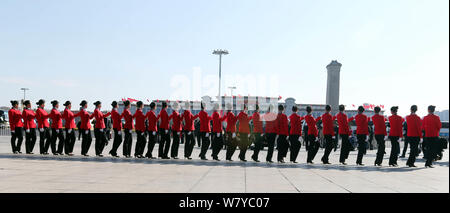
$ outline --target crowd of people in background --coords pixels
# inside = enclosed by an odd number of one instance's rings
[[[172,105],[173,112],[169,115],[167,111],[168,104],[163,102],[161,111],[156,115],[156,104],[152,102],[148,113],[143,113],[144,102],[138,101],[136,111],[133,115],[130,110],[131,102],[125,100],[123,113],[119,113],[117,101],[112,101],[112,111],[103,114],[101,101],[94,102],[95,110],[91,114],[87,111],[88,101],[80,102],[80,111],[74,114],[71,110],[72,104],[69,100],[63,104],[64,110],[60,111],[59,102],[55,100],[51,102],[52,109],[49,114],[45,109],[45,101],[41,99],[36,103],[37,109],[33,112],[30,100],[24,101],[24,109],[20,112],[17,101],[11,101],[12,107],[9,111],[9,117],[11,132],[11,145],[13,153],[20,154],[23,135],[25,131],[25,154],[32,154],[37,139],[36,130],[39,134],[39,154],[48,155],[49,149],[53,155],[65,155],[72,156],[76,139],[75,131],[77,130],[81,139],[81,155],[87,156],[92,142],[91,122],[94,126],[95,146],[95,155],[103,158],[103,151],[109,140],[112,122],[113,143],[109,154],[114,157],[119,157],[117,151],[122,144],[122,155],[127,158],[131,158],[134,144],[134,157],[154,159],[153,151],[155,144],[159,144],[157,152],[160,159],[178,159],[180,142],[184,143],[183,157],[190,160],[196,140],[200,150],[199,158],[206,161],[209,148],[213,160],[220,161],[219,154],[221,150],[225,150],[226,161],[231,161],[235,152],[239,147],[238,160],[245,162],[247,149],[252,145],[253,149],[252,160],[259,163],[260,152],[266,144],[268,148],[265,161],[271,164],[276,143],[278,163],[285,163],[289,151],[289,162],[297,163],[297,158],[303,141],[307,152],[307,163],[312,164],[321,145],[318,139],[320,126],[324,141],[323,146],[325,150],[321,160],[323,164],[331,164],[329,157],[332,150],[336,151],[338,138],[341,137],[339,163],[345,166],[351,150],[355,149],[351,142],[352,132],[349,122],[354,121],[356,125],[357,158],[356,164],[362,166],[367,147],[367,138],[372,131],[378,148],[374,165],[381,167],[385,153],[385,139],[387,135],[392,146],[388,164],[394,167],[398,166],[397,160],[400,154],[400,138],[405,137],[405,143],[411,148],[406,165],[414,168],[419,151],[420,140],[426,161],[425,166],[432,167],[433,162],[439,158],[442,148],[439,138],[439,132],[442,126],[439,117],[434,114],[435,106],[428,106],[428,116],[421,118],[416,114],[418,106],[414,105],[410,108],[411,113],[405,118],[397,115],[398,107],[391,107],[391,115],[387,118],[380,114],[380,107],[375,107],[375,115],[369,117],[364,114],[365,108],[360,105],[357,116],[347,118],[344,105],[339,105],[339,112],[333,116],[331,106],[327,105],[324,114],[316,118],[312,116],[312,107],[306,107],[307,116],[298,115],[298,108],[294,105],[290,117],[284,114],[284,106],[279,104],[277,112],[271,104],[266,113],[262,114],[257,103],[253,114],[250,115],[245,104],[236,116],[228,104],[224,113],[218,104],[214,105],[210,116],[202,103],[200,112],[196,115],[191,114],[189,102],[181,114],[178,102]],[[373,122],[373,130],[369,132],[369,121]],[[79,125],[75,124],[75,117],[80,117]],[[133,130],[136,134],[136,141],[133,145]],[[388,135],[386,124],[388,120],[390,130]],[[401,157],[405,157],[406,145]],[[406,128],[406,136],[402,133]],[[225,121],[226,127],[222,126]]]

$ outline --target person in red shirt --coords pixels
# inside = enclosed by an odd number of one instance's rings
[[[135,130],[137,135],[137,139],[135,147],[135,152],[134,156],[137,158],[144,158],[143,153],[145,149],[146,141],[145,132],[146,128],[145,123],[146,117],[144,113],[143,112],[143,102],[139,100],[136,104],[137,109],[133,116],[135,120]]]
[[[378,147],[377,152],[375,163],[374,162],[375,166],[382,166],[382,163],[385,151],[385,136],[387,135],[386,128],[386,123],[387,119],[382,115],[380,115],[381,108],[377,106],[374,109],[375,115],[373,115],[371,119],[372,119],[374,125],[374,129],[375,139],[377,142]]]
[[[149,134],[148,147],[147,152],[145,156],[150,159],[155,159],[152,154],[154,147],[157,141],[157,135],[158,127],[157,129],[158,118],[155,113],[156,105],[154,102],[151,102],[150,105],[150,111],[147,112],[146,115],[145,115],[148,121],[148,128],[147,130]]]
[[[195,128],[194,125],[194,121],[198,116],[196,115],[194,116],[189,109],[190,109],[190,105],[188,101],[185,104],[185,108],[183,113],[182,118],[184,122],[183,131],[184,129],[184,134],[186,137],[184,151],[184,157],[187,159],[192,160],[191,155],[195,144],[194,133]]]
[[[51,102],[53,108],[52,109],[49,116],[52,122],[51,123],[52,132],[51,141],[51,148],[53,155],[63,155],[64,146],[65,142],[64,134],[62,130],[62,115],[58,109],[59,107],[59,103],[56,99]],[[59,139],[58,146],[56,143],[57,139]]]
[[[313,164],[313,160],[319,149],[320,145],[318,141],[316,141],[316,139],[318,135],[318,131],[316,123],[322,118],[318,117],[316,120],[312,115],[312,110],[311,106],[307,106],[306,109],[307,114],[305,117],[305,121],[308,127],[308,133],[306,146],[307,152],[308,150],[307,157],[307,163],[309,164]]]
[[[96,156],[101,157],[103,157],[102,153],[104,148],[107,144],[107,139],[104,131],[105,127],[104,118],[108,117],[111,113],[109,112],[105,114],[104,115],[101,111],[101,106],[102,106],[100,101],[97,101],[93,104],[95,105],[95,109],[93,115],[95,119],[95,126],[94,130],[95,140],[95,150]]]
[[[425,136],[423,140],[424,141],[426,141],[425,146],[426,150],[425,155],[426,161],[425,166],[433,169],[432,162],[436,159],[439,148],[439,134],[441,127],[442,129],[442,124],[439,117],[434,114],[435,110],[435,106],[431,105],[428,108],[428,112],[429,114],[423,118],[423,125],[422,125],[425,132]]]
[[[47,151],[50,144],[51,138],[50,134],[48,118],[49,118],[49,114],[44,110],[45,104],[45,100],[41,99],[35,104],[39,107],[36,110],[36,118],[38,125],[39,133],[40,141],[39,139],[40,154],[43,155],[48,155]]]
[[[171,115],[169,116],[169,120],[172,120],[172,125],[171,127],[173,139],[172,141],[171,150],[170,149],[172,159],[178,159],[178,153],[181,136],[182,126],[182,117],[178,111],[179,109],[179,105],[176,101],[173,105],[173,111]]]
[[[219,104],[216,103],[213,108],[212,121],[213,128],[212,133],[213,131],[212,140],[212,155],[213,160],[220,161],[218,157],[218,155],[223,146],[223,130],[222,123],[226,118],[227,117],[222,115],[222,111],[219,115],[218,109],[219,111]]]
[[[341,144],[340,157],[339,162],[344,165],[346,165],[345,161],[348,157],[351,149],[352,149],[352,145],[349,141],[349,135],[351,135],[351,131],[349,126],[348,124],[349,120],[347,116],[344,112],[345,112],[345,106],[343,105],[339,105],[339,113],[335,116],[337,120],[339,128],[338,132],[341,139]]]
[[[389,134],[389,138],[391,142],[391,151],[389,161],[389,166],[394,166],[394,167],[398,166],[397,164],[398,156],[400,153],[400,148],[398,140],[403,136],[403,131],[402,133],[403,127],[404,119],[400,116],[397,115],[398,108],[397,106],[393,106],[392,108],[391,106],[391,113],[392,115],[388,118],[389,122],[390,129]]]
[[[159,145],[159,157],[162,159],[170,159],[168,156],[169,151],[170,147],[170,143],[169,122],[169,116],[166,110],[167,110],[167,104],[166,102],[162,102],[162,108],[157,118],[161,120],[159,127],[159,129],[161,137]]]
[[[121,115],[122,119],[123,117],[125,121],[124,128],[124,132],[125,132],[123,144],[123,154],[126,158],[130,158],[131,157],[132,139],[132,131],[134,127],[133,120],[133,116],[130,111],[131,103],[128,99],[124,103],[124,110]]]
[[[73,150],[75,142],[76,139],[74,130],[76,127],[74,120],[74,115],[72,111],[71,110],[71,102],[67,100],[64,104],[65,108],[62,117],[65,121],[66,140],[65,141],[65,154],[71,156],[73,156]]]
[[[245,156],[249,145],[251,145],[249,143],[250,129],[249,122],[252,118],[248,116],[247,111],[247,105],[245,104],[244,103],[242,111],[238,114],[237,119],[239,128],[238,129],[238,135],[239,139],[240,139],[238,144],[240,152],[239,154],[239,158],[242,162],[246,162]]]
[[[90,115],[87,111],[88,102],[84,100],[80,102],[80,111],[73,116],[76,117],[80,117],[81,121],[80,122],[80,126],[79,131],[81,131],[82,135],[81,154],[86,157],[89,157],[88,152],[92,141],[91,128],[90,120],[93,118],[93,115]]]
[[[363,166],[364,165],[362,162],[364,153],[366,153],[366,147],[367,143],[366,141],[368,133],[368,122],[370,119],[364,114],[363,114],[365,110],[363,106],[359,106],[358,109],[358,114],[354,117],[350,118],[350,121],[354,119],[357,127],[356,131],[358,144],[358,152],[356,164],[359,165]]]
[[[118,111],[118,105],[117,101],[113,101],[111,105],[112,106],[111,115],[112,122],[114,135],[113,145],[111,150],[109,153],[110,155],[114,157],[118,157],[117,152],[117,150],[122,142],[122,116]]]
[[[18,108],[18,101],[12,99],[11,103],[12,107],[8,112],[9,121],[11,132],[11,142],[12,152],[15,154],[19,154],[21,149],[21,145],[23,140],[23,135],[22,131],[24,125],[22,121],[22,115],[19,109]],[[17,143],[16,141],[17,138]]]
[[[277,160],[280,163],[285,163],[284,158],[286,157],[289,147],[289,145],[287,141],[287,138],[289,134],[289,130],[287,116],[283,113],[284,111],[284,106],[280,104],[279,106],[278,104],[278,113],[276,121],[277,142],[277,147],[278,151]]]
[[[271,163],[273,163],[272,159],[274,148],[274,146],[277,134],[276,129],[276,120],[277,116],[278,115],[273,112],[274,110],[273,105],[269,105],[268,110],[264,115],[263,120],[264,118],[265,126],[265,134],[267,142],[268,149],[266,158],[266,162]]]
[[[36,138],[36,133],[35,129],[36,129],[35,117],[35,113],[31,108],[31,104],[29,100],[27,100],[23,103],[25,107],[22,113],[22,117],[24,121],[24,126],[26,134],[25,135],[25,144],[26,154],[33,154],[33,149],[35,144]]]
[[[407,139],[410,146],[410,155],[407,161],[407,166],[412,167],[416,167],[414,164],[417,156],[419,152],[418,147],[420,140],[422,137],[422,122],[420,117],[416,115],[417,107],[416,105],[412,105],[410,109],[411,113],[410,115],[406,116],[407,134]]]
[[[260,105],[256,104],[255,109],[255,111],[252,116],[253,128],[253,133],[254,142],[253,142],[255,146],[254,148],[254,152],[251,158],[252,158],[252,160],[256,162],[260,162],[258,159],[259,152],[263,149],[263,138],[264,140],[263,124],[261,120],[261,116],[259,113],[259,106]]]
[[[226,129],[226,144],[227,148],[226,155],[226,160],[228,161],[232,161],[232,157],[235,151],[238,144],[238,142],[236,136],[236,126],[237,118],[232,111],[232,107],[231,104],[227,104],[227,108],[226,121],[227,124]]]
[[[199,155],[199,157],[203,160],[207,160],[206,155],[206,153],[209,147],[210,143],[210,135],[209,135],[211,131],[210,124],[211,119],[212,119],[205,110],[205,107],[203,103],[201,103],[201,110],[198,115],[198,116],[200,120],[200,125],[201,145],[201,151]]]
[[[297,163],[296,161],[301,145],[300,139],[302,135],[302,130],[301,132],[302,126],[302,120],[305,119],[297,114],[298,110],[298,109],[297,105],[292,107],[292,111],[293,113],[289,116],[290,124],[290,132],[289,136],[290,146],[290,161],[293,163]]]
[[[325,110],[326,111],[321,117],[323,128],[322,132],[323,132],[324,137],[325,141],[325,149],[324,154],[321,160],[324,164],[331,164],[329,161],[329,156],[334,146],[333,140],[334,132],[334,121],[336,117],[333,117],[330,112],[332,110],[330,105],[326,105]]]

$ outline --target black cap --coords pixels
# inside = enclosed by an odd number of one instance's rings
[[[54,101],[51,101],[52,106],[56,106],[59,102],[56,100],[52,100]]]
[[[36,105],[40,105],[45,103],[45,100],[44,99],[40,99],[36,104]]]
[[[397,112],[399,107],[397,106],[392,106],[391,109],[392,112]]]
[[[67,101],[62,105],[67,106],[71,104],[71,102],[69,101]]]
[[[428,110],[432,112],[434,112],[436,107],[437,106],[430,105],[429,107],[428,105]]]
[[[111,104],[112,107],[116,107],[118,105],[117,101],[113,101]]]
[[[358,108],[358,112],[364,112],[365,110],[366,109],[362,106],[359,106]]]
[[[345,106],[343,105],[339,105],[339,111],[344,111],[345,110]]]
[[[306,109],[307,114],[308,113],[312,112],[312,110],[311,106],[307,106]]]
[[[23,103],[25,106],[31,104],[30,100],[25,100]]]
[[[125,102],[124,100],[124,105],[127,106],[128,106],[132,103],[128,100],[126,100]]]
[[[102,103],[99,101],[97,101],[93,103],[96,107],[97,106]]]
[[[82,107],[86,105],[87,103],[87,101],[86,100],[82,100],[82,103],[81,101],[80,106],[82,106]]]
[[[410,109],[411,111],[416,112],[418,108],[417,105],[412,105]]]
[[[12,106],[19,104],[18,103],[18,101],[16,100],[12,100],[10,101]]]

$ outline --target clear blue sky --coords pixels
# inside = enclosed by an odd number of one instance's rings
[[[181,94],[179,98],[200,99],[201,95],[216,95],[217,74],[218,58],[210,53],[217,48],[226,48],[232,53],[223,58],[223,75],[233,79],[252,79],[267,78],[276,82],[273,91],[259,85],[256,90],[244,82],[223,81],[223,93],[229,93],[228,84],[238,84],[238,89],[233,93],[245,95],[278,95],[296,98],[298,103],[324,103],[326,87],[326,65],[335,59],[342,63],[340,102],[346,105],[368,103],[400,106],[400,112],[405,114],[411,103],[419,105],[421,115],[428,104],[434,104],[441,110],[449,108],[449,0],[344,1],[258,0],[229,0],[225,1],[197,0],[140,1],[82,0],[27,1],[1,0],[0,5],[0,105],[8,106],[11,99],[22,98],[21,86],[30,88],[27,97],[35,102],[38,98],[63,100],[71,100],[77,104],[83,99],[93,102],[97,99],[103,101],[107,110],[111,101],[126,97],[141,99],[165,99],[173,96],[175,91],[186,91],[177,84],[177,79],[195,81],[194,72],[201,70],[204,88],[196,92],[190,91]],[[204,83],[209,79],[216,80],[210,84]],[[190,90],[194,85],[186,85]]]

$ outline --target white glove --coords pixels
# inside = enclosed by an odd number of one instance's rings
[[[177,132],[178,135],[182,134],[180,133],[182,132]]]
[[[118,135],[121,135],[121,132],[123,131],[117,131]]]
[[[13,130],[10,132],[14,134],[15,132],[15,130]]]
[[[251,134],[248,134],[248,138],[252,137],[251,136]]]
[[[262,138],[264,135],[264,133],[262,133],[261,136]]]
[[[42,128],[39,129],[40,132],[44,132],[44,129]]]
[[[85,130],[85,134],[88,134],[89,130]]]
[[[236,133],[233,133],[232,136],[232,138],[235,138],[236,137]]]
[[[289,136],[288,137],[287,135],[286,140],[289,140]]]
[[[301,142],[301,135],[298,139],[299,142]]]
[[[59,133],[59,129],[56,129],[56,133]]]
[[[168,132],[168,130],[165,130],[166,135]]]
[[[215,134],[218,136],[216,137],[220,137],[220,133]]]
[[[103,129],[99,129],[101,133],[102,131],[103,133]]]
[[[132,133],[132,130],[130,128],[129,133]]]
[[[71,133],[72,131],[72,129],[68,129],[68,133]]]
[[[151,133],[154,135],[156,135],[156,132],[154,131]]]
[[[209,137],[209,133],[206,133],[205,137]]]
[[[191,135],[192,132],[190,131],[189,130],[187,134],[190,135]]]
[[[28,129],[26,129],[26,133],[29,133],[31,131]]]

